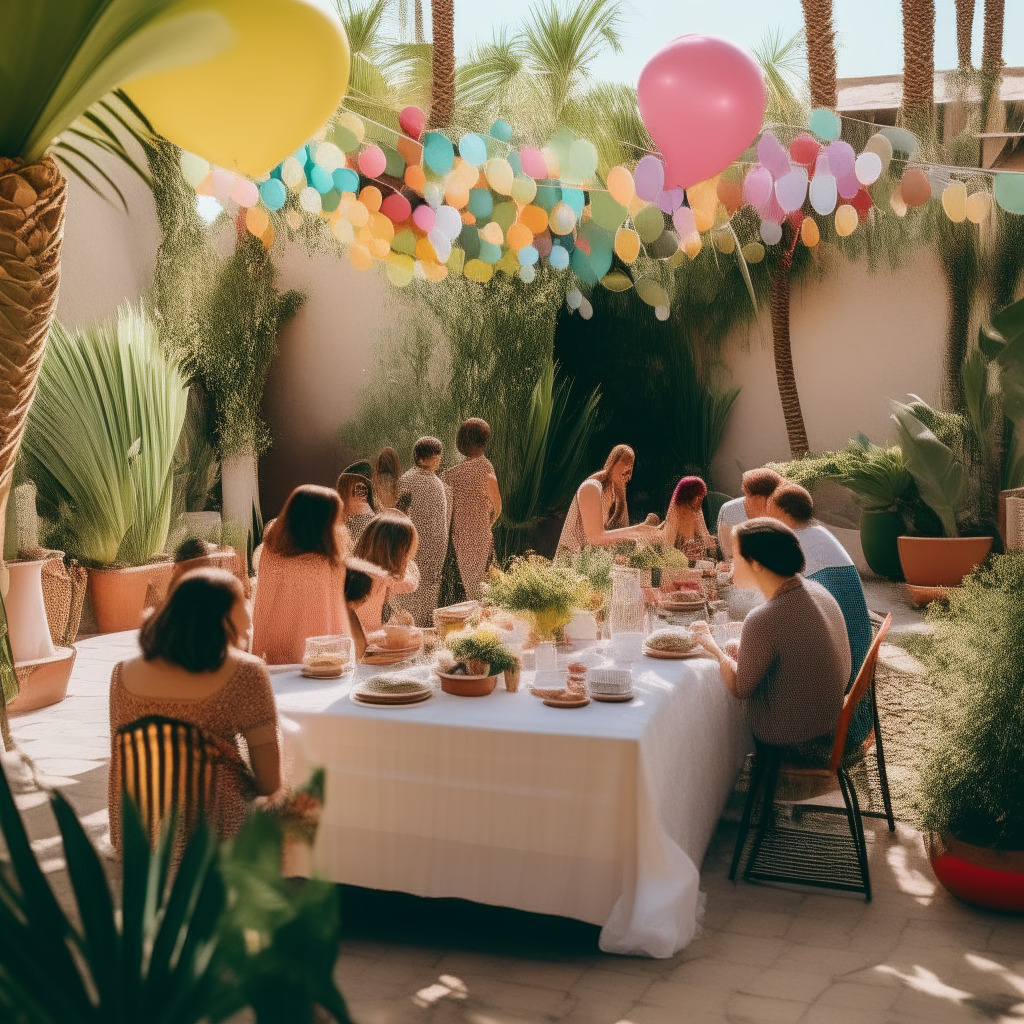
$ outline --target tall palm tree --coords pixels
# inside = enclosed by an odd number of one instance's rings
[[[452,123],[455,107],[456,94],[455,89],[454,12],[454,0],[431,0],[432,40],[432,74],[430,126],[443,129]]]
[[[262,150],[260,118],[249,101],[256,79],[236,70],[230,79],[223,71],[234,39],[242,39],[254,72],[273,58],[280,68],[281,55],[273,50],[282,39],[304,44],[303,63],[312,53],[329,68],[317,85],[302,85],[307,108],[277,136],[285,139],[281,156],[314,132],[341,98],[347,81],[347,45],[338,24],[318,10],[282,2],[265,34],[237,32],[233,22],[242,12],[222,0],[207,0],[197,5],[171,0],[10,0],[0,6],[0,80],[4,84],[0,111],[0,547],[15,461],[57,299],[67,188],[63,170],[79,176],[94,189],[117,187],[97,161],[100,154],[122,160],[139,173],[118,133],[146,134],[146,116],[168,135],[187,123],[188,144],[205,156],[222,161],[236,143],[240,170],[258,175],[268,167],[252,165]],[[216,119],[206,117],[191,104],[190,90],[219,73],[221,110],[236,106],[218,138]],[[0,676],[11,661],[5,629],[0,656]],[[122,92],[113,100],[110,94],[127,80],[139,106]],[[7,721],[0,703],[0,724]]]
[[[912,126],[921,125],[931,119],[934,106],[934,60],[935,14],[934,0],[902,0],[904,61],[903,90],[901,109],[904,122]]]
[[[990,73],[997,73],[1002,67],[1004,63],[1002,54],[1005,0],[985,0],[983,40],[982,69]]]
[[[959,69],[966,70],[972,68],[972,34],[975,6],[975,0],[956,0],[955,6],[956,12],[956,31],[958,62]]]
[[[804,18],[804,33],[806,40],[811,100],[812,106],[834,109],[837,105],[837,60],[833,22],[832,0],[801,0]]]

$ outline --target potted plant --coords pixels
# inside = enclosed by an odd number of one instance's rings
[[[484,674],[492,677],[500,673],[504,674],[506,691],[515,692],[518,688],[521,666],[519,658],[503,643],[495,631],[484,628],[450,634],[446,639],[445,645],[457,662],[465,665],[469,674]]]
[[[929,614],[934,627],[933,639],[920,655],[928,667],[936,702],[933,741],[920,779],[919,807],[932,865],[940,882],[955,895],[971,903],[1000,910],[1024,912],[1024,793],[1019,772],[1024,759],[1024,660],[1020,657],[1024,634],[1024,552],[993,556],[990,564],[968,576],[961,587],[949,594],[948,607],[936,603]]]
[[[589,606],[593,593],[586,579],[566,564],[556,564],[538,555],[529,555],[512,558],[506,571],[493,568],[484,586],[491,603],[528,620],[539,639],[546,641],[555,639],[555,634],[571,621],[576,608]]]
[[[40,510],[49,522],[47,542],[89,567],[89,593],[101,632],[138,628],[150,586],[159,594],[166,587],[172,567],[168,560],[159,561],[170,529],[175,453],[185,414],[188,392],[176,363],[161,349],[155,328],[144,312],[123,305],[116,318],[72,336],[54,321],[23,443],[29,475],[37,485]]]
[[[612,570],[615,563],[614,553],[609,547],[587,546],[575,554],[564,548],[556,557],[556,562],[585,579],[590,595],[588,602],[575,610],[572,620],[565,627],[566,636],[571,639],[592,640],[599,636],[599,626],[604,621],[611,598],[612,586]]]

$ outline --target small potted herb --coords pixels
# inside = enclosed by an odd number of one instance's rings
[[[489,677],[492,681],[488,693],[493,687],[493,678],[504,672],[506,689],[513,692],[518,688],[520,665],[519,659],[501,640],[495,632],[485,628],[449,634],[445,641],[448,656],[446,665],[441,665],[446,671],[439,673],[443,683],[450,677],[464,674],[471,677]]]

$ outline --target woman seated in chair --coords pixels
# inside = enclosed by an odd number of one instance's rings
[[[805,561],[796,533],[775,519],[757,518],[737,526],[734,535],[734,580],[737,586],[760,590],[767,602],[751,611],[744,622],[738,651],[721,651],[704,622],[694,630],[697,641],[718,660],[724,684],[734,696],[746,702],[751,728],[758,744],[785,747],[787,760],[812,767],[827,764],[851,669],[850,648],[843,614],[836,600],[820,584],[802,578]]]
[[[225,839],[239,831],[254,796],[274,793],[280,786],[280,760],[276,706],[267,669],[260,659],[244,651],[251,622],[241,585],[235,576],[223,569],[203,568],[184,574],[163,604],[143,625],[139,637],[142,655],[115,665],[110,684],[110,721],[112,745],[108,799],[112,843],[120,850],[122,785],[162,794],[172,790],[150,774],[162,770],[169,780],[181,777],[175,769],[175,758],[190,756],[186,749],[161,749],[162,757],[132,759],[135,771],[147,777],[123,780],[119,733],[140,720],[156,716],[199,727],[207,753],[214,761],[214,801],[206,810],[218,835]],[[242,758],[237,737],[244,736],[252,770]]]
[[[418,548],[418,534],[412,520],[397,511],[376,515],[366,526],[354,551],[355,557],[383,569],[386,575],[373,577],[371,594],[359,609],[358,616],[367,637],[382,629],[384,605],[390,601],[395,623],[413,624],[412,614],[401,610],[394,598],[398,595],[414,593],[420,584],[420,574],[415,559]]]
[[[292,492],[279,515],[267,528],[264,538],[253,610],[254,628],[252,651],[271,664],[294,664],[302,661],[306,639],[313,636],[348,634],[348,620],[344,596],[345,560],[349,537],[342,523],[342,503],[337,491],[322,486],[302,485]]]

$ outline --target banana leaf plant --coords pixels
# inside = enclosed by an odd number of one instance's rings
[[[192,835],[176,868],[172,866],[173,822],[163,833],[152,851],[133,803],[126,799],[123,811],[123,878],[118,911],[100,860],[69,803],[56,791],[49,800],[59,827],[77,913],[74,920],[59,903],[34,854],[4,773],[0,770],[0,830],[11,859],[0,863],[0,1019],[25,1024],[214,1024],[249,1006],[260,1024],[312,1024],[315,1005],[327,1010],[339,1024],[349,1024],[345,1001],[331,978],[341,933],[337,889],[328,883],[308,882],[295,890],[279,874],[281,839],[277,825],[264,815],[254,815],[231,844],[221,847],[205,827]]]

